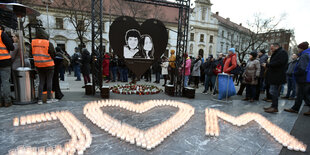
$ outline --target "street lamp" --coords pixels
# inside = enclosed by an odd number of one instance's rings
[[[48,34],[50,34],[49,29],[49,17],[48,10],[48,6],[53,3],[53,0],[42,0],[42,3],[46,5],[47,15],[47,26]]]

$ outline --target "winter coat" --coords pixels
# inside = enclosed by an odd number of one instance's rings
[[[189,76],[191,72],[190,70],[191,68],[191,60],[189,57],[186,59],[185,66],[185,74],[183,75],[188,76]],[[183,71],[184,65],[183,63],[182,65],[181,74],[183,74],[183,73],[184,69]]]
[[[103,74],[102,72],[103,76],[109,76],[109,68],[110,56],[107,54],[105,54],[103,60],[102,67],[103,65]]]
[[[193,69],[191,75],[194,76],[198,76],[199,78],[200,74],[200,67],[202,62],[200,61],[202,60],[199,60],[194,64]]]
[[[172,50],[171,53],[171,55],[169,59],[169,65],[171,68],[175,68],[176,66],[175,62],[176,60],[175,52]]]
[[[288,76],[292,77],[293,75],[294,70],[297,63],[297,60],[293,60],[295,61],[291,61],[288,65],[288,68],[286,72],[287,76]]]
[[[294,79],[295,79],[297,83],[310,83],[310,65],[310,48],[307,49],[303,51],[303,52],[299,54],[299,58],[294,71]],[[307,79],[308,77],[308,81]]]
[[[224,65],[223,72],[229,74],[230,74],[230,70],[231,71],[237,67],[237,61],[236,54],[232,54],[230,55],[224,59]]]
[[[264,75],[265,69],[262,65],[265,63],[267,63],[268,57],[266,54],[263,54],[260,58],[259,56],[259,60],[261,67],[260,77],[263,77]]]
[[[207,60],[203,65],[204,74],[207,74],[209,76],[216,75],[214,73],[214,69],[215,69],[217,65],[215,61]]]
[[[245,70],[242,76],[243,78],[243,82],[244,84],[257,85],[258,83],[258,78],[260,75],[260,71],[261,69],[259,60],[255,59],[257,60],[249,60],[245,68]]]
[[[162,69],[161,66],[161,60],[160,59],[156,61],[152,66],[153,71],[154,73],[159,72],[160,74]]]
[[[168,70],[169,62],[168,61],[164,61],[161,65],[162,69],[162,73],[161,71],[162,75],[168,75]]]
[[[266,65],[267,69],[267,71],[266,78],[268,79],[268,83],[272,85],[280,85],[286,83],[286,69],[288,61],[288,55],[286,51],[281,47],[280,47],[273,53],[270,59],[270,62]]]
[[[82,57],[81,63],[82,63],[81,69],[81,73],[85,75],[89,75],[90,74],[91,66],[90,67],[91,60],[91,56],[88,50],[84,49],[83,48]]]

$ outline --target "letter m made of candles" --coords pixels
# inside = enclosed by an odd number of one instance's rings
[[[267,119],[261,115],[256,113],[251,112],[243,114],[238,117],[235,117],[221,111],[214,109],[208,108],[207,107],[205,111],[206,131],[206,135],[209,136],[219,136],[220,132],[220,130],[218,122],[218,118],[219,118],[236,126],[242,126],[247,124],[251,121],[255,121],[278,142],[289,149],[290,150],[300,151],[305,152],[307,147],[306,145],[299,141],[294,137],[276,125],[272,123]]]

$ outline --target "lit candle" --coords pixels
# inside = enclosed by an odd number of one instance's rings
[[[13,119],[13,126],[19,126],[19,117],[18,119],[17,117]]]

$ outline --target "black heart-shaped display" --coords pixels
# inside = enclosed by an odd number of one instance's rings
[[[139,24],[136,20],[131,17],[126,16],[122,16],[115,19],[111,25],[109,34],[110,44],[114,52],[120,59],[124,59],[126,65],[136,76],[140,76],[155,62],[160,58],[165,51],[168,41],[168,33],[166,28],[164,24],[160,21],[156,19],[149,19],[143,22],[141,26]]]

